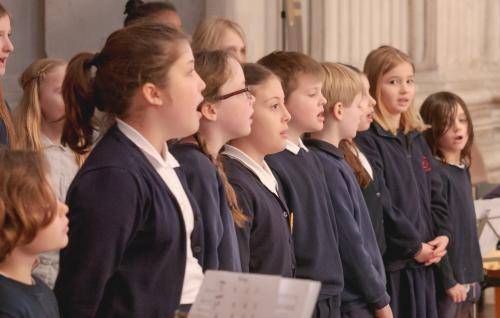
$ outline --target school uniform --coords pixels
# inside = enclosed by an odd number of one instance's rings
[[[198,233],[202,230],[197,211],[189,205],[196,206],[189,194],[184,192],[185,183],[173,157],[166,148],[162,158],[139,132],[117,119],[117,124],[111,127],[95,147],[71,184],[67,197],[70,225],[68,246],[61,252],[60,269],[55,288],[62,317],[172,317],[180,302],[195,297],[203,276],[201,268],[195,258],[197,250],[202,252],[202,241]]]
[[[472,301],[468,301],[464,304],[454,304],[446,294],[446,290],[458,284],[469,285],[471,296],[477,299],[479,295],[472,285],[479,283],[483,280],[482,260],[477,233],[471,181],[469,171],[467,167],[440,163],[439,174],[443,181],[443,194],[448,203],[451,222],[453,229],[454,236],[447,248],[447,255],[437,267],[438,279],[438,301],[439,317],[447,318],[465,316],[471,312],[472,308]],[[472,295],[474,291],[476,294]]]
[[[198,205],[203,222],[204,242],[204,252],[201,262],[204,270],[223,270],[241,272],[241,267],[238,246],[233,218],[226,197],[226,193],[224,185],[215,166],[196,144],[189,143],[177,143],[172,146],[171,151],[174,156],[180,163],[182,172],[185,174],[188,186]]]
[[[344,276],[344,287],[341,298],[342,302],[341,309],[343,315],[360,316],[357,312],[373,312],[384,307],[389,304],[389,296],[386,291],[386,280],[383,262],[379,250],[368,210],[358,183],[351,168],[344,159],[344,154],[335,146],[322,140],[310,139],[305,142],[306,146],[318,157],[323,166],[328,187],[338,224],[339,246]]]
[[[358,149],[357,150],[358,157],[362,165],[365,170],[370,176],[370,180],[367,186],[361,189],[363,196],[365,202],[370,214],[370,217],[377,242],[381,255],[384,255],[387,247],[386,243],[384,223],[384,214],[383,205],[381,199],[381,194],[374,180],[373,170],[370,165],[368,160],[364,154]]]
[[[331,202],[323,168],[316,156],[312,154],[301,142],[297,145],[288,140],[284,151],[266,157],[267,162],[283,186],[283,192],[287,203],[294,216],[293,234],[294,248],[297,266],[296,271],[296,277],[321,281],[322,285],[314,317],[340,317],[340,295],[343,288],[343,278],[342,265],[338,249],[338,236],[334,210]]]
[[[68,189],[79,168],[76,159],[75,153],[68,147],[52,141],[46,136],[42,134],[41,139],[43,149],[43,153],[49,165],[48,178],[52,189],[57,199],[62,202],[65,202]],[[39,263],[33,271],[33,275],[39,278],[51,288],[53,289],[59,268],[59,251],[51,251],[39,254]]]
[[[380,191],[385,213],[384,225],[386,230],[387,248],[384,259],[388,273],[388,290],[391,297],[391,307],[395,317],[416,318],[437,317],[434,278],[432,267],[426,267],[412,259],[420,250],[422,242],[427,242],[439,235],[451,236],[446,200],[442,196],[442,184],[435,170],[436,164],[421,133],[413,131],[405,135],[400,132],[395,136],[376,123],[372,123],[369,130],[361,133],[356,138],[356,143],[368,158],[373,168],[376,182]]]
[[[9,147],[9,143],[8,136],[7,128],[3,120],[1,118],[0,120],[0,147]]]
[[[241,262],[243,272],[278,275],[289,277],[294,277],[294,261],[293,244],[290,231],[290,215],[285,202],[281,199],[278,184],[264,161],[261,166],[240,150],[226,144],[222,158],[223,164],[228,180],[233,187],[237,196],[238,204],[248,219],[244,226],[236,228],[240,252]]]

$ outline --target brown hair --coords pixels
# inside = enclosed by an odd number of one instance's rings
[[[222,49],[222,40],[224,35],[224,31],[229,29],[235,32],[242,40],[245,44],[245,35],[243,30],[240,25],[233,21],[217,16],[213,16],[201,21],[197,26],[192,36],[192,42],[191,44],[194,52],[219,50]]]
[[[149,82],[163,88],[166,84],[165,78],[170,68],[179,56],[179,42],[188,40],[185,34],[171,27],[158,23],[142,22],[136,23],[112,33],[108,38],[101,52],[96,54],[86,53],[81,53],[72,58],[68,65],[66,76],[62,88],[63,97],[66,107],[66,114],[67,118],[63,131],[62,142],[67,144],[76,152],[80,154],[88,152],[93,142],[93,134],[96,128],[93,120],[95,108],[113,116],[121,117],[126,114],[130,106],[130,100],[139,87]],[[96,66],[95,77],[92,67]]]
[[[459,106],[462,108],[467,119],[468,131],[468,140],[464,148],[461,152],[461,159],[466,165],[470,165],[471,159],[471,149],[474,137],[473,125],[471,117],[465,102],[457,95],[451,92],[442,91],[442,92],[434,93],[427,97],[421,106],[420,113],[425,123],[431,126],[424,133],[424,135],[434,156],[445,162],[444,156],[440,149],[439,140],[452,126]]]
[[[153,17],[158,14],[164,11],[170,11],[177,12],[176,8],[171,2],[167,1],[158,1],[145,3],[141,0],[128,0],[125,6],[124,14],[126,14],[126,17],[124,21],[124,26],[127,26],[137,21],[142,20],[149,17]]]
[[[320,63],[307,55],[297,52],[274,51],[260,59],[257,63],[263,65],[269,69],[281,79],[286,101],[290,95],[297,87],[297,79],[300,74],[307,74],[316,76],[322,81],[324,77],[324,71]]]
[[[264,66],[256,63],[246,63],[242,65],[245,78],[245,81],[248,86],[258,85],[263,83],[269,79],[273,77],[280,80],[271,70]]]
[[[14,146],[16,143],[16,137],[14,125],[11,117],[10,112],[4,98],[3,89],[1,84],[0,86],[0,120],[4,122],[7,132],[7,136],[9,141],[10,147]],[[0,17],[8,16],[10,18],[9,12],[0,4]]]
[[[214,51],[200,51],[195,54],[195,70],[206,84],[206,86],[202,93],[205,102],[215,102],[215,97],[219,95],[220,88],[227,82],[231,75],[228,59],[233,57],[226,52],[221,50]],[[231,210],[234,222],[237,226],[242,227],[247,220],[247,218],[239,206],[237,201],[237,197],[233,188],[227,179],[222,162],[219,157],[219,155],[214,158],[209,152],[205,140],[198,132],[194,136],[201,150],[210,160],[215,166],[219,175],[222,179],[226,194],[226,199]]]
[[[376,102],[374,117],[375,121],[386,130],[396,135],[398,129],[402,128],[405,134],[413,130],[422,131],[427,128],[423,122],[418,112],[412,104],[407,111],[401,114],[400,127],[392,127],[389,122],[385,119],[387,112],[381,100],[381,94],[380,81],[383,76],[401,63],[406,63],[410,64],[414,72],[415,68],[412,59],[405,53],[391,46],[382,46],[370,52],[365,60],[364,71],[370,84],[370,94],[375,98]]]
[[[56,215],[56,201],[46,178],[45,163],[41,153],[29,151],[14,151],[0,150],[0,263],[17,245],[28,244],[33,241],[38,231],[48,225]]]

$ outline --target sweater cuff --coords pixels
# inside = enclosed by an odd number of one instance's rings
[[[384,295],[379,299],[375,302],[371,304],[374,309],[377,310],[382,308],[386,306],[390,303],[390,297],[387,292],[384,292]]]
[[[408,256],[413,259],[414,258],[420,253],[423,247],[421,242],[419,242],[417,246],[416,246],[409,250]]]
[[[450,244],[452,240],[452,238],[451,234],[448,230],[444,228],[440,228],[437,232],[437,236],[444,236],[448,237],[449,241],[448,245],[449,244]]]

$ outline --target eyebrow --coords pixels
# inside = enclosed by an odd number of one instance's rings
[[[265,100],[264,102],[267,102],[275,99],[279,101],[281,99],[277,96],[273,96],[275,97],[271,97]]]

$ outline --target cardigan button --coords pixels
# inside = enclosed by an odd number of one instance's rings
[[[287,218],[288,216],[288,214],[285,210],[283,213],[284,218]]]
[[[381,197],[381,193],[379,192],[377,192],[376,195],[379,199]]]

